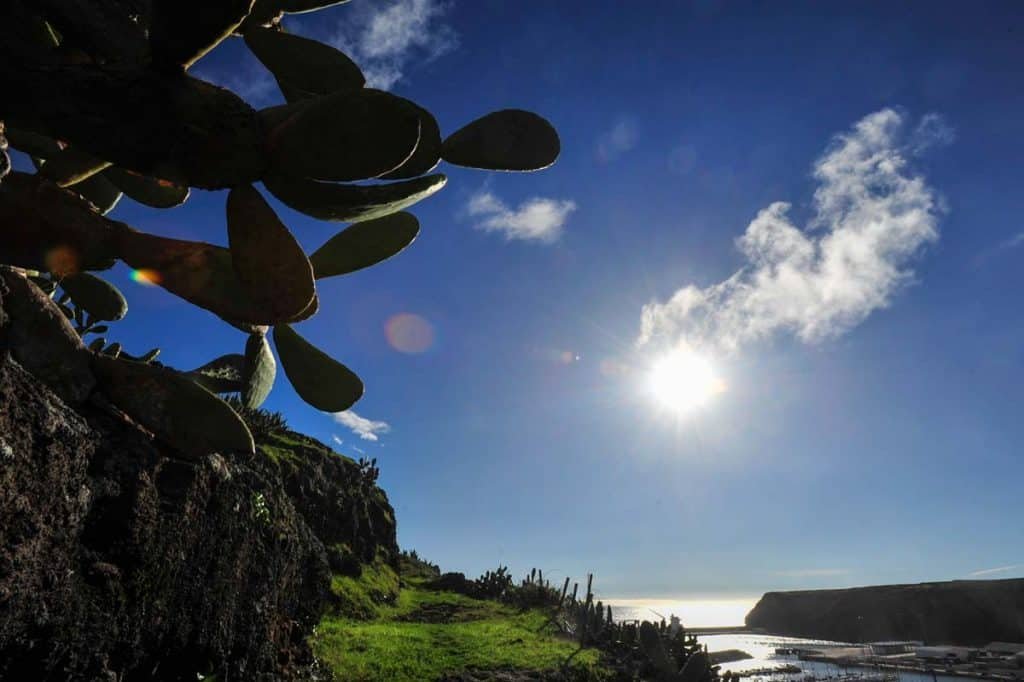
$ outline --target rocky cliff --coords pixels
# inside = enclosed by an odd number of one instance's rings
[[[960,581],[823,590],[766,593],[746,618],[746,626],[760,628],[774,634],[855,642],[903,639],[966,645],[983,644],[992,641],[1024,641],[1024,579],[982,581]]]
[[[332,570],[358,571],[361,562],[378,556],[397,564],[394,514],[383,493],[361,475],[359,467],[316,441],[287,431],[259,438],[256,455],[229,453],[187,458],[162,444],[95,396],[73,409],[8,357],[0,359],[0,679],[67,680],[196,680],[198,675],[217,674],[219,679],[250,680],[313,676],[307,638],[331,600],[330,582]]]

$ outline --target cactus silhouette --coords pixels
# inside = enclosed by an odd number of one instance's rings
[[[129,307],[124,295],[95,273],[122,261],[167,291],[246,332],[245,352],[229,354],[193,371],[181,372],[155,364],[156,349],[136,359],[102,337],[88,344],[61,341],[13,350],[49,378],[60,362],[42,362],[40,348],[84,358],[64,365],[88,369],[114,404],[173,445],[198,450],[254,447],[243,420],[213,394],[240,394],[243,406],[257,408],[272,390],[277,368],[268,341],[269,330],[284,372],[300,397],[319,410],[344,411],[362,396],[363,384],[353,371],[324,353],[292,327],[319,311],[316,279],[348,274],[395,256],[414,240],[421,226],[406,209],[445,187],[446,176],[431,172],[442,162],[488,170],[527,171],[548,168],[560,154],[560,139],[551,124],[536,114],[514,109],[491,112],[445,136],[432,113],[405,98],[368,87],[358,64],[334,47],[284,31],[281,16],[339,4],[329,0],[154,0],[150,2],[84,3],[73,0],[13,0],[5,4],[5,24],[14,28],[0,45],[0,225],[0,258],[6,277],[29,277],[28,287],[8,286],[8,297],[20,294],[74,322],[79,334],[109,332],[100,322],[121,320]],[[226,236],[209,235],[211,243],[168,238],[143,232],[107,217],[124,196],[153,209],[170,209],[188,200],[191,189],[226,190]],[[286,103],[257,111],[236,94],[189,74],[190,67],[232,34],[239,37],[276,80]],[[256,181],[288,207],[321,220],[352,223],[308,257],[255,185]],[[30,155],[37,173],[12,172],[6,145]],[[25,314],[10,323],[25,328],[10,338],[28,339],[42,317]],[[68,331],[58,324],[52,333],[57,337]]]

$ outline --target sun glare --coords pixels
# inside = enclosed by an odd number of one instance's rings
[[[705,404],[715,395],[724,391],[724,384],[716,375],[713,367],[707,358],[691,351],[678,350],[663,356],[654,362],[648,376],[648,387],[653,396],[665,407],[677,413],[688,412]]]

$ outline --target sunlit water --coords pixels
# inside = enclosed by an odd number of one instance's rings
[[[686,627],[715,627],[742,626],[746,615],[754,606],[759,598],[751,598],[674,600],[670,599],[614,599],[610,601],[615,621],[644,620],[658,621],[662,616],[667,620],[672,615],[678,616]]]
[[[734,649],[743,651],[751,655],[750,659],[723,664],[720,670],[741,673],[752,670],[760,672],[745,678],[753,681],[800,682],[813,679],[818,680],[836,679],[860,673],[870,674],[877,671],[864,668],[843,668],[833,664],[799,660],[793,655],[775,655],[776,648],[808,648],[841,644],[835,642],[755,634],[718,634],[700,636],[698,640],[712,652]],[[757,599],[651,600],[629,599],[611,600],[614,620],[659,620],[661,615],[667,619],[672,615],[678,615],[685,626],[690,629],[743,626],[745,615],[756,605]],[[896,674],[899,682],[963,682],[963,678],[902,671]],[[785,673],[777,671],[787,665],[799,667],[800,672]]]

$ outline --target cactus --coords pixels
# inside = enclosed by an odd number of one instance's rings
[[[235,393],[242,392],[244,387],[243,380],[246,364],[246,357],[240,354],[229,354],[221,356],[185,374],[191,379],[213,393]]]
[[[349,57],[334,48],[281,30],[280,16],[339,4],[334,0],[227,0],[210,7],[198,0],[152,0],[132,15],[118,4],[100,12],[89,3],[76,3],[74,11],[60,9],[67,0],[52,0],[40,6],[20,1],[5,9],[7,25],[19,27],[0,48],[0,160],[0,263],[43,273],[32,290],[13,286],[55,326],[57,338],[71,331],[78,341],[40,345],[50,352],[90,358],[103,389],[117,395],[116,404],[160,435],[181,446],[242,448],[249,446],[230,409],[208,408],[210,419],[173,436],[191,395],[196,407],[207,404],[213,392],[240,393],[245,406],[261,405],[273,385],[276,366],[266,336],[269,326],[286,376],[301,397],[319,410],[340,411],[352,405],[364,391],[359,377],[300,336],[291,326],[319,311],[315,279],[354,272],[396,255],[416,238],[420,225],[405,209],[439,191],[448,181],[443,174],[429,175],[440,161],[490,170],[530,170],[549,166],[558,156],[560,144],[552,126],[536,114],[510,109],[483,116],[443,140],[439,123],[429,111],[409,100],[365,87],[365,76]],[[109,331],[101,321],[122,319],[127,308],[123,296],[89,271],[105,270],[120,260],[141,273],[146,279],[246,332],[245,354],[230,354],[189,373],[154,365],[155,351],[135,360],[106,338],[83,345],[80,335]],[[123,195],[152,208],[171,208],[187,201],[191,187],[227,191],[227,245],[164,238],[106,218]],[[289,104],[257,111],[232,92],[191,76],[185,70],[234,32],[274,75]],[[357,223],[332,237],[309,258],[253,184],[257,182],[287,206],[321,220]],[[11,171],[5,143],[37,160],[37,175]],[[127,391],[171,376],[152,397],[133,401]],[[53,369],[69,363],[35,360],[46,381],[61,384]],[[62,282],[61,300],[42,302],[56,282]],[[166,408],[180,412],[162,419],[157,411]],[[220,419],[224,438],[209,431]],[[18,129],[4,128],[4,121],[17,121]],[[347,184],[374,179],[387,181],[373,184]],[[538,575],[538,589],[551,587]]]
[[[58,278],[84,270],[105,270],[114,265],[117,256],[114,241],[116,235],[114,224],[96,213],[90,204],[78,196],[36,176],[11,171],[0,186],[0,224],[4,225],[4,232],[0,242],[0,262],[36,271],[49,272]]]
[[[96,320],[111,321],[121,320],[127,314],[128,304],[122,293],[115,287],[101,278],[87,272],[82,272],[66,277],[60,281],[60,286],[70,297],[73,302]]]
[[[227,203],[227,224],[232,266],[239,282],[254,305],[266,311],[268,319],[281,321],[295,319],[310,305],[315,294],[313,269],[303,250],[289,230],[282,224],[273,210],[253,186],[239,186],[230,191]]]
[[[6,134],[10,145],[34,158],[49,159],[61,152],[61,146],[54,140],[46,136],[13,127],[7,127]]]
[[[417,111],[401,98],[376,90],[361,90],[355,93],[343,91],[290,105],[294,112],[282,123],[270,129],[267,135],[266,149],[270,160],[283,172],[289,175],[327,181],[350,181],[375,178],[397,169],[413,155],[419,139],[420,125]]]
[[[656,670],[662,675],[673,675],[677,669],[663,646],[658,628],[649,622],[645,620],[640,626],[638,635],[641,648]]]
[[[287,100],[291,102],[341,91],[353,91],[361,89],[365,83],[365,78],[357,65],[343,53],[317,41],[289,34],[279,30],[256,27],[244,32],[245,43],[257,58],[271,71]]]
[[[249,336],[245,349],[244,361],[241,374],[242,390],[242,400],[246,407],[252,409],[259,408],[270,393],[276,376],[276,363],[272,352],[264,334],[260,333],[254,333]]]
[[[128,197],[147,206],[161,209],[170,208],[183,204],[189,196],[191,190],[186,186],[181,186],[167,181],[149,177],[120,168],[111,167],[103,172],[103,176]]]
[[[327,412],[339,412],[349,409],[363,394],[363,383],[353,372],[312,345],[286,324],[274,326],[273,336],[284,372],[300,397],[315,408]]]
[[[137,270],[152,274],[154,283],[196,305],[211,311],[224,318],[256,324],[272,324],[293,319],[293,315],[278,312],[286,305],[278,305],[271,309],[264,308],[252,300],[237,277],[232,261],[231,253],[228,249],[210,244],[165,238],[128,229],[122,229],[117,232],[116,252],[120,259]]]
[[[310,256],[315,278],[318,279],[350,273],[375,264],[396,255],[414,241],[419,232],[419,221],[409,213],[401,212],[373,220],[357,223],[337,234]]]
[[[487,115],[467,125],[444,140],[442,157],[447,161],[457,165],[481,169],[507,171],[531,171],[546,168],[555,162],[560,152],[560,142],[556,131],[545,119],[533,113],[519,110],[501,110]]]
[[[188,68],[233,32],[246,19],[253,5],[253,0],[230,0],[211,3],[205,0],[153,0],[149,34],[152,61],[157,68],[168,68],[173,70],[179,67]]]
[[[103,174],[98,174],[74,185],[73,191],[86,200],[90,202],[100,215],[106,215],[116,207],[123,195],[121,191]]]
[[[104,354],[93,354],[91,366],[99,387],[113,403],[160,438],[186,454],[203,455],[215,452],[237,451],[254,452],[254,443],[246,425],[228,405],[194,381],[173,370]]]
[[[699,649],[694,638],[685,641],[680,653],[685,657],[681,668],[678,661],[665,647],[663,640],[666,634],[663,620],[661,629],[646,621],[640,625],[638,634],[641,648],[659,674],[658,679],[667,682],[704,682],[709,679],[713,672],[707,653]]]
[[[4,133],[4,127],[3,122],[0,122],[0,181],[11,171],[11,165],[10,158],[7,152],[8,148],[8,144],[7,139]]]
[[[62,187],[67,187],[81,182],[108,168],[112,164],[101,160],[76,147],[66,147],[46,159],[40,170],[41,175]]]
[[[354,185],[321,182],[279,174],[270,173],[263,178],[266,189],[283,203],[295,210],[320,220],[340,222],[351,222],[364,221],[385,216],[405,209],[427,198],[443,188],[447,181],[446,176],[439,174],[430,175],[395,183],[375,185]]]

